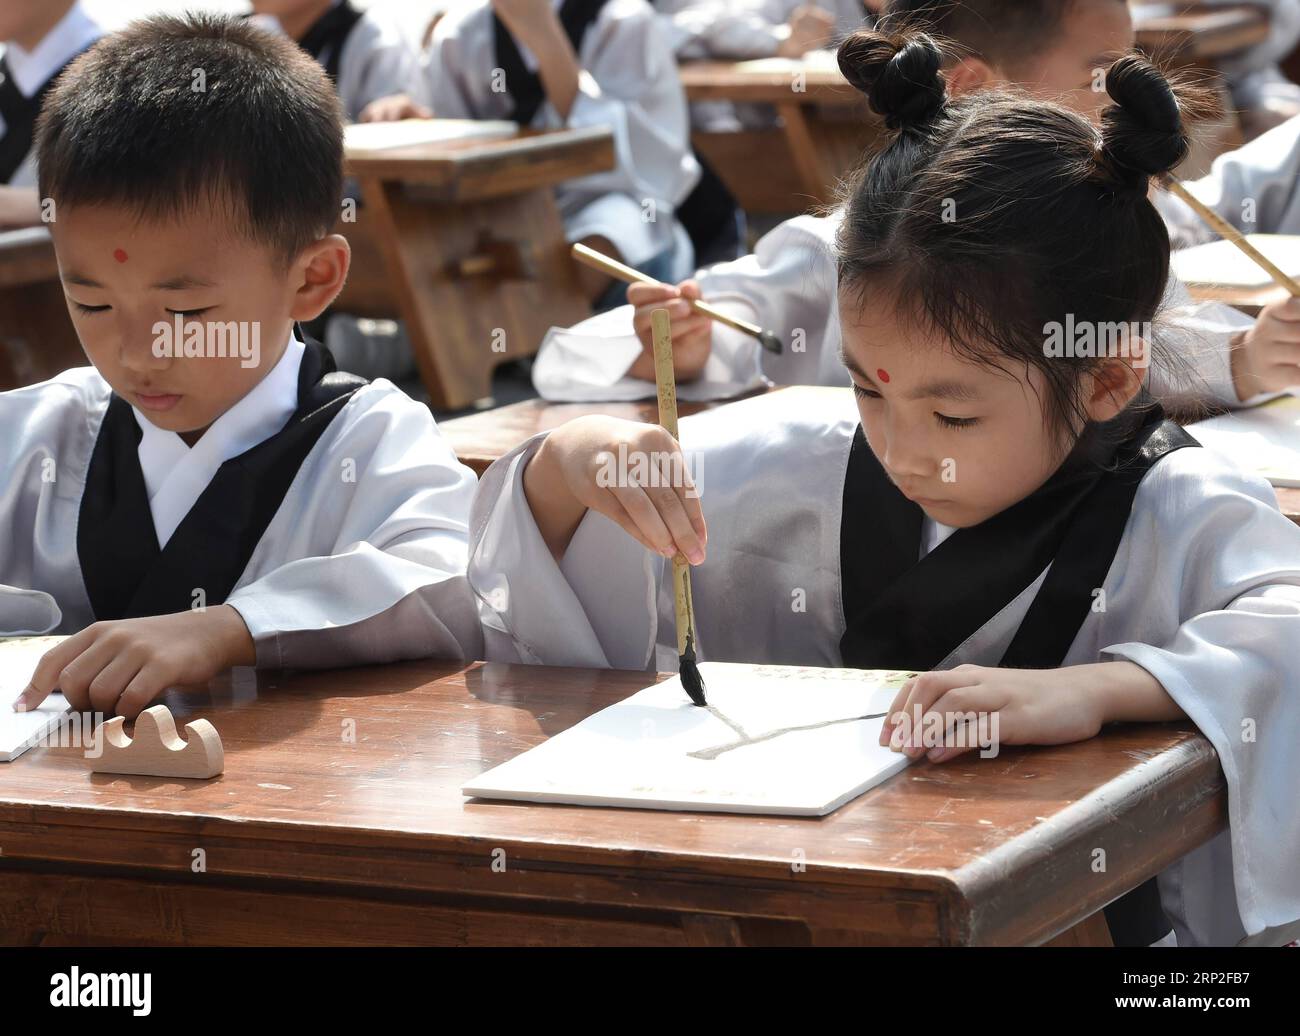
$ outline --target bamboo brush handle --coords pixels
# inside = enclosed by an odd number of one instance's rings
[[[672,352],[671,326],[668,310],[656,308],[651,315],[659,422],[674,439],[678,439],[678,420]],[[690,584],[689,564],[679,552],[672,560],[676,627],[679,656],[686,653],[693,627],[693,611]]]
[[[575,243],[571,250],[573,256],[581,263],[626,283],[639,283],[651,285],[662,285],[659,281],[580,243]],[[729,315],[700,300],[687,300],[695,310],[725,325],[756,338],[763,337],[763,329],[751,323]]]
[[[1300,285],[1255,248],[1238,229],[1188,191],[1178,178],[1170,174],[1167,180],[1170,190],[1187,204],[1209,225],[1226,240],[1230,241],[1270,275],[1275,282],[1287,290],[1293,296],[1300,296]]]

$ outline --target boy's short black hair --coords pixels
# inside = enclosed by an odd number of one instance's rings
[[[101,39],[67,69],[48,94],[37,126],[39,192],[58,206],[114,204],[129,206],[148,219],[177,216],[207,198],[227,208],[247,237],[265,243],[286,260],[331,230],[340,212],[343,187],[343,115],[335,89],[319,65],[293,42],[240,19],[205,14],[148,17]]]
[[[1015,68],[1025,59],[1038,52],[1060,28],[1065,15],[1077,0],[889,0],[885,8],[882,29],[886,31],[921,31],[950,40],[964,51],[978,55],[1003,68]]]

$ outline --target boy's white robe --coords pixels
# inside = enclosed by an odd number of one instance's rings
[[[1164,457],[1144,480],[1105,585],[1106,610],[1089,614],[1063,662],[1069,665],[1128,658],[1154,674],[1219,752],[1228,783],[1231,829],[1162,873],[1162,899],[1182,944],[1227,944],[1300,917],[1300,815],[1293,804],[1300,773],[1293,742],[1300,723],[1300,531],[1278,511],[1272,488],[1202,448],[1186,448]],[[692,576],[700,655],[705,659],[833,667],[841,665],[840,641],[845,629],[840,586],[841,503],[851,440],[858,421],[850,390],[830,390],[816,413],[788,413],[778,393],[683,420],[681,443],[696,467],[709,534],[707,561]],[[470,581],[484,605],[487,658],[559,665],[675,670],[677,662],[671,583],[661,563],[610,520],[589,511],[558,565],[544,545],[523,494],[522,470],[543,439],[539,435],[496,462],[480,480],[472,526]],[[1045,576],[1045,572],[938,666],[997,665]],[[1256,723],[1257,741],[1242,738],[1244,720]],[[871,535],[870,516],[863,516],[863,535]]]
[[[699,181],[700,169],[690,145],[687,105],[665,29],[646,0],[609,0],[584,36],[577,56],[581,70],[578,95],[565,121],[546,100],[530,125],[539,129],[600,126],[613,130],[616,160],[613,170],[566,181],[556,187],[556,198],[569,242],[599,235],[613,242],[627,264],[642,264],[672,247],[689,257],[691,244],[673,214]],[[514,102],[493,75],[497,69],[491,5],[481,1],[453,8],[438,23],[429,48],[423,55],[420,99],[440,118],[509,119]]]
[[[258,666],[313,668],[430,656],[481,658],[481,639],[474,601],[465,582],[468,519],[475,481],[437,431],[428,409],[382,379],[358,390],[333,419],[305,459],[226,602],[239,611],[255,641]],[[95,621],[77,555],[77,526],[90,458],[112,393],[95,368],[76,368],[43,383],[0,394],[0,523],[7,532],[0,540],[0,635],[74,633]]]
[[[766,384],[846,386],[848,378],[840,359],[841,332],[836,303],[837,277],[833,243],[844,211],[839,209],[826,216],[803,215],[786,221],[761,238],[752,254],[700,270],[696,275],[703,297],[721,310],[773,331],[784,340],[785,351],[779,356],[763,351],[750,336],[714,322],[712,353],[700,380],[678,384],[678,395],[685,400],[725,399]],[[643,348],[632,326],[633,306],[625,305],[564,328],[549,329],[532,369],[535,386],[544,399],[556,401],[630,400],[654,396],[654,383],[626,375]],[[1242,406],[1233,387],[1229,362],[1232,337],[1253,326],[1253,319],[1227,305],[1191,302],[1183,284],[1171,278],[1162,328],[1157,328],[1168,348],[1185,360],[1187,371],[1150,368],[1150,387],[1155,397],[1168,401],[1209,399],[1230,407]]]

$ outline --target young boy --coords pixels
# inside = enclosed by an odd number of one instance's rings
[[[103,29],[75,0],[7,0],[0,8],[0,41],[4,42],[0,65],[0,228],[34,225],[40,221],[33,142],[35,123],[43,100],[57,76],[69,62],[102,35]]]
[[[570,242],[582,242],[664,280],[678,281],[694,267],[692,243],[675,214],[700,179],[700,168],[691,149],[686,101],[665,31],[647,0],[475,0],[452,9],[438,22],[424,60],[419,96],[391,98],[376,104],[362,118],[380,120],[433,114],[439,117],[511,120],[537,129],[607,125],[615,134],[615,169],[558,185],[555,196]],[[577,271],[586,294],[600,310],[623,302],[625,286],[583,266]]]
[[[654,394],[649,312],[666,304],[673,316],[675,360],[683,398],[719,398],[755,387],[766,379],[779,384],[844,384],[839,358],[840,331],[835,311],[835,271],[831,248],[840,220],[838,211],[825,217],[801,216],[784,223],[760,240],[753,255],[704,270],[676,286],[632,286],[628,295],[630,305],[547,334],[533,370],[538,391],[548,399],[632,399]],[[1133,25],[1123,0],[1038,0],[1034,4],[992,0],[893,0],[885,9],[885,28],[915,25],[953,40],[963,52],[945,68],[945,78],[954,96],[1009,83],[1044,98],[1059,100],[1094,119],[1109,98],[1095,88],[1096,73],[1133,45]],[[1152,389],[1158,396],[1201,396],[1232,407],[1255,402],[1298,381],[1295,352],[1300,304],[1290,300],[1267,308],[1255,322],[1227,305],[1191,304],[1182,285],[1172,281],[1166,334],[1179,340],[1178,354],[1189,358],[1195,377],[1152,368]],[[786,340],[783,356],[761,352],[751,338],[695,314],[684,300],[699,297],[773,331]]]
[[[375,100],[411,90],[417,71],[416,50],[397,25],[386,21],[372,11],[359,11],[347,0],[252,0],[253,23],[285,33],[319,62],[336,86],[348,121],[356,121],[365,107]]]
[[[0,519],[11,532],[0,545],[0,634],[65,633],[74,635],[47,654],[18,704],[30,708],[58,687],[75,707],[133,716],[171,684],[204,681],[232,665],[331,666],[430,655],[473,657],[479,653],[480,629],[465,584],[467,520],[475,480],[440,438],[429,412],[384,380],[371,384],[335,371],[329,353],[294,334],[296,323],[318,316],[340,290],[350,262],[347,242],[330,233],[342,195],[342,120],[334,90],[322,69],[294,44],[235,19],[197,16],[149,18],[105,39],[76,61],[50,92],[38,128],[40,190],[57,205],[51,229],[73,321],[92,366],[0,396]]]

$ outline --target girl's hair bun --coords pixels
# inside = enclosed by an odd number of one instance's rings
[[[1150,177],[1162,176],[1177,167],[1188,155],[1190,146],[1179,97],[1174,88],[1161,72],[1147,61],[1135,56],[1125,56],[1110,67],[1106,79],[1106,90],[1115,104],[1103,111],[1101,145],[1098,157],[1098,168],[1118,185],[1146,192]]]
[[[896,131],[924,126],[933,120],[943,108],[946,100],[945,84],[940,73],[943,55],[937,43],[925,33],[893,35],[862,29],[851,33],[841,44],[837,52],[839,67],[848,81],[866,96],[873,111],[884,117],[887,127]]]

